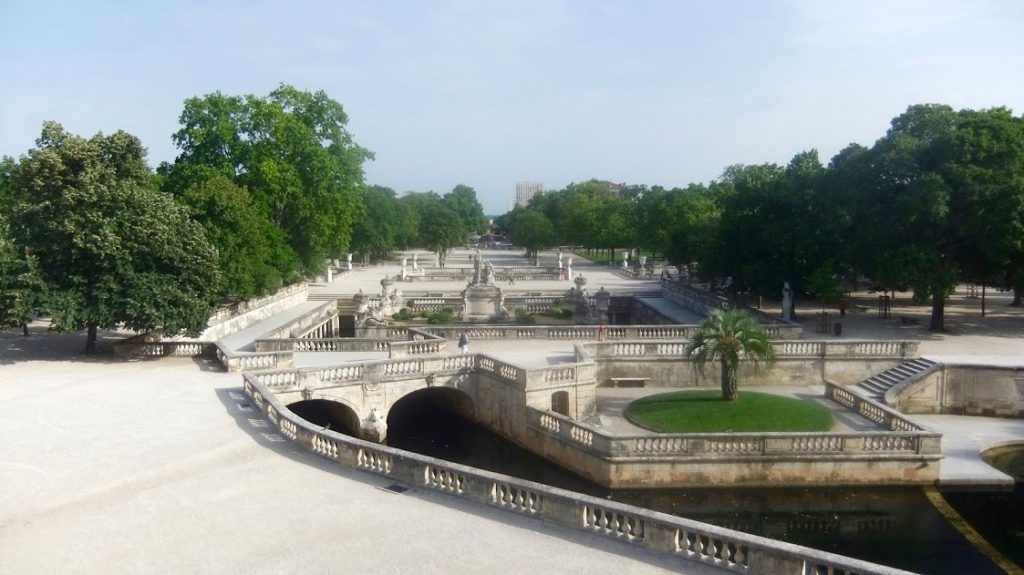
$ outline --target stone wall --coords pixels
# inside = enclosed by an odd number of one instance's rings
[[[1024,417],[1024,364],[1018,367],[948,364],[920,379],[892,389],[886,395],[886,401],[907,413],[940,413],[1008,417]]]
[[[232,308],[219,311],[209,318],[208,326],[197,339],[208,341],[215,341],[237,332],[307,300],[308,292],[308,284],[302,283],[285,287],[273,294],[265,297],[243,302]]]

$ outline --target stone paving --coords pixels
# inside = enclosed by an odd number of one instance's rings
[[[535,520],[417,489],[399,495],[386,489],[390,482],[377,476],[339,468],[293,447],[245,409],[237,374],[227,374],[205,362],[174,358],[123,362],[78,356],[84,346],[82,337],[40,335],[25,339],[12,332],[0,333],[0,505],[0,573],[34,575],[42,573],[484,573],[712,573],[718,570],[674,558],[654,556],[628,544],[558,528]]]

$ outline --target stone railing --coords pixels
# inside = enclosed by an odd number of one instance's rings
[[[933,435],[938,438],[939,434],[932,432],[908,419],[901,413],[882,404],[852,392],[842,386],[830,381],[826,381],[825,397],[836,403],[854,411],[885,429],[902,432],[918,432]]]
[[[423,326],[416,329],[447,339],[457,339],[463,330],[472,339],[552,339],[556,340],[579,339],[598,339],[598,326],[590,325],[562,325],[550,326],[536,325],[528,326],[506,325],[486,325],[474,324],[463,326]],[[618,326],[607,326],[606,338],[610,340],[627,339],[689,339],[697,331],[697,326],[673,325],[640,325]]]
[[[408,298],[404,306],[414,312],[435,312],[450,309],[456,311],[460,310],[463,306],[463,297],[429,297],[427,298]]]
[[[207,327],[199,337],[204,340],[211,341],[218,340],[248,327],[273,315],[307,300],[308,294],[308,285],[303,282],[282,288],[272,295],[242,302],[230,307],[220,309],[209,318]]]
[[[315,308],[309,312],[263,335],[261,339],[271,339],[298,338],[302,337],[326,323],[334,320],[337,314],[337,300],[332,299]]]
[[[618,462],[655,458],[685,461],[711,461],[724,458],[779,458],[813,456],[855,459],[867,454],[880,455],[906,455],[941,456],[941,434],[928,431],[901,417],[897,423],[890,412],[884,419],[862,414],[882,428],[876,432],[722,433],[609,435],[599,428],[582,423],[556,413],[527,407],[529,425],[567,443],[581,446],[590,455]]]
[[[336,352],[365,351],[384,352],[388,351],[388,341],[364,338],[326,338],[322,339],[304,338],[291,338],[287,339],[276,339],[270,340],[264,339],[256,340],[255,345],[256,352],[286,351],[303,352]]]
[[[216,343],[201,341],[164,341],[154,340],[150,334],[139,334],[113,344],[113,353],[116,358],[126,358],[133,357],[137,358],[154,357],[216,357]]]
[[[773,348],[778,359],[798,358],[865,359],[895,359],[916,357],[918,352],[918,342],[908,341],[816,341],[797,340],[793,341],[773,341]],[[663,342],[636,340],[622,341],[589,342],[585,344],[592,355],[599,359],[614,357],[652,358],[665,357],[683,357],[688,341]]]
[[[448,346],[448,341],[444,339],[439,338],[435,339],[410,341],[406,342],[387,342],[390,358],[398,358],[422,355],[433,355],[447,352]]]
[[[650,551],[753,575],[805,575],[809,573],[857,573],[863,575],[897,575],[905,572],[845,557],[606,500],[416,454],[361,440],[314,426],[291,413],[254,375],[246,374],[243,384],[246,395],[278,432],[299,447],[348,468],[361,470],[412,486],[435,491],[513,513],[535,517],[558,526],[630,543]]]
[[[227,371],[232,372],[247,370],[263,370],[289,368],[294,365],[293,351],[270,351],[246,352],[227,350],[218,341],[215,345],[215,354],[218,361]]]
[[[355,331],[357,338],[368,339],[394,341],[407,341],[411,339],[410,328],[404,327],[374,326],[369,327],[358,327]]]

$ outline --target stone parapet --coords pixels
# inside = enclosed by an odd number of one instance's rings
[[[796,545],[780,542],[687,519],[614,502],[416,454],[361,440],[312,425],[291,413],[267,388],[250,374],[246,374],[243,385],[245,394],[278,432],[299,447],[345,467],[365,471],[413,486],[442,493],[513,513],[531,516],[562,527],[630,543],[649,551],[753,575],[803,575],[807,573],[858,573],[864,575],[899,575],[907,572]]]

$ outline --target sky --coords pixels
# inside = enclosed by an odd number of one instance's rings
[[[0,0],[0,155],[20,156],[33,146],[44,121],[55,120],[82,136],[124,129],[143,140],[153,166],[177,156],[171,137],[186,98],[212,93],[265,95],[282,83],[324,92],[344,105],[354,139],[377,157],[365,166],[366,181],[395,189],[444,193],[460,183],[473,187],[488,214],[505,213],[519,180],[541,181],[547,190],[590,179],[670,187],[714,180],[731,164],[784,163],[802,150],[817,149],[824,163],[851,142],[869,145],[884,134],[891,119],[916,103],[945,103],[957,108],[1010,107],[1019,116],[1024,109],[1024,2],[963,0],[660,1],[656,0],[586,1],[293,1],[57,2]]]

